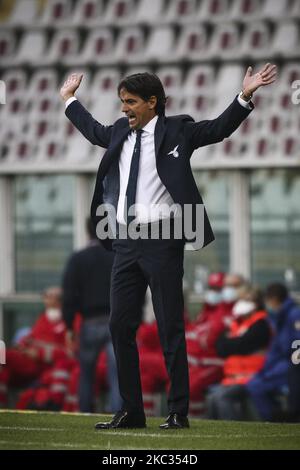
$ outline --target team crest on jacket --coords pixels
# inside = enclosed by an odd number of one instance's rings
[[[173,150],[168,153],[168,155],[172,155],[174,158],[178,158],[179,156],[179,152],[177,150],[179,146],[178,144]]]

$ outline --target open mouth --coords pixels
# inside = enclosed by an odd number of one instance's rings
[[[129,124],[129,125],[133,125],[135,124],[137,120],[135,116],[131,115],[132,116],[128,116]]]

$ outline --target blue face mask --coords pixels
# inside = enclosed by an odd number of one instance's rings
[[[205,302],[211,305],[216,305],[220,303],[222,299],[221,293],[213,290],[209,290],[205,292],[205,297],[204,295],[205,301]]]
[[[224,302],[229,303],[235,302],[237,300],[238,296],[238,292],[237,288],[231,286],[227,286],[223,288],[222,293],[222,297],[224,301]]]

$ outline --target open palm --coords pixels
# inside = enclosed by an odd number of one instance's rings
[[[261,70],[254,74],[252,67],[248,67],[246,74],[243,81],[243,89],[247,94],[251,94],[256,91],[259,87],[268,85],[272,83],[276,80],[277,74],[277,69],[276,65],[273,65],[267,62]]]
[[[84,74],[77,74],[73,73],[75,74],[70,75],[64,83],[60,90],[60,94],[63,99],[65,100],[74,95],[75,92],[79,86],[81,82],[83,75]]]

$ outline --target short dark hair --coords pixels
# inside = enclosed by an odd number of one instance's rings
[[[285,285],[279,282],[275,282],[267,286],[265,293],[265,298],[268,299],[274,298],[280,302],[282,303],[283,302],[287,299],[288,295],[288,290]]]
[[[157,99],[157,103],[155,108],[155,112],[159,115],[165,116],[165,106],[167,99],[163,86],[158,76],[152,73],[145,72],[143,73],[139,73],[128,76],[121,80],[118,86],[118,96],[122,88],[126,89],[130,93],[137,95],[145,101],[149,100],[151,96],[155,96]]]

